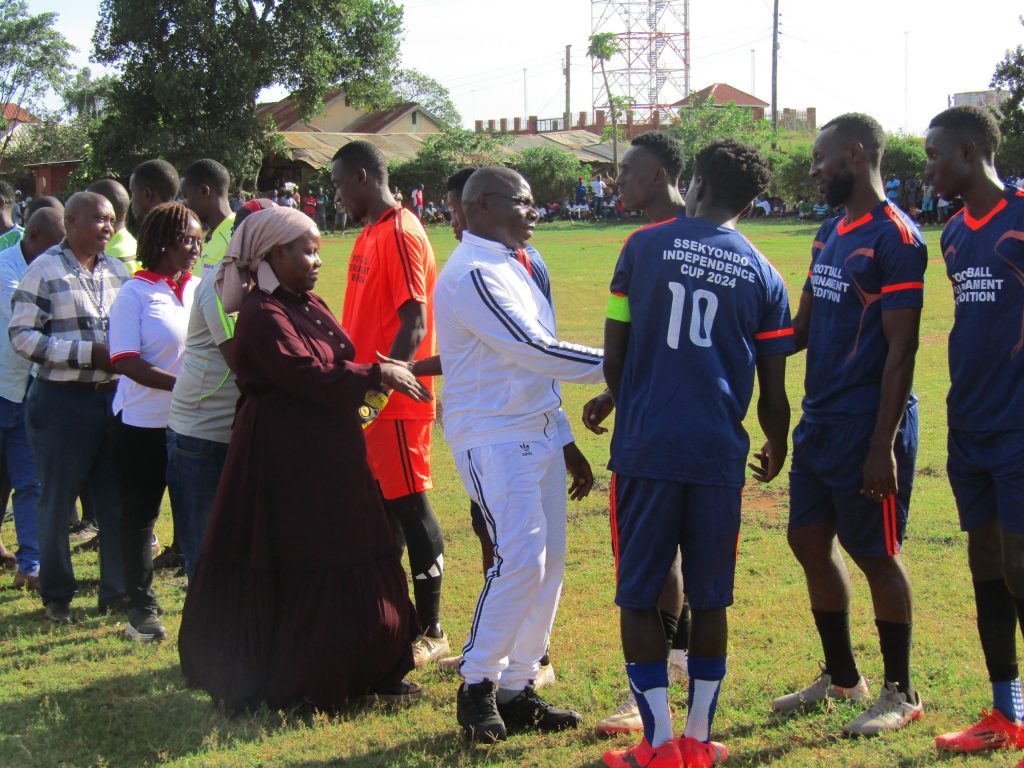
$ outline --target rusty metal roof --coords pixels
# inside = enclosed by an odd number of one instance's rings
[[[408,160],[414,157],[431,134],[399,133],[382,134],[287,131],[279,134],[283,139],[288,158],[316,169],[329,165],[338,149],[351,141],[364,140],[379,148],[389,159]],[[528,148],[554,145],[571,152],[582,162],[596,164],[611,163],[611,146],[592,133],[582,130],[567,131],[515,136],[507,151],[516,155]]]

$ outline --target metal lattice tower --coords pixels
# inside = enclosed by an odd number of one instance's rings
[[[612,94],[629,99],[635,122],[649,122],[656,111],[663,120],[669,119],[672,104],[690,94],[689,0],[634,0],[630,1],[592,0],[592,34],[609,31],[617,35],[621,52],[604,64]],[[592,80],[593,104],[595,109],[608,109],[608,100],[599,65],[594,61]]]

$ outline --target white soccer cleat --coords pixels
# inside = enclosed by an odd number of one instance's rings
[[[900,692],[896,684],[886,682],[876,702],[863,713],[845,726],[844,731],[850,735],[873,736],[885,731],[898,730],[923,717],[923,705],[919,694],[915,692],[915,702],[910,702],[905,694]]]
[[[828,699],[843,699],[856,702],[863,700],[870,694],[865,680],[862,676],[854,686],[848,688],[832,684],[830,675],[822,669],[810,685],[801,690],[777,698],[772,701],[772,707],[775,711],[788,712],[804,707],[812,706]]]

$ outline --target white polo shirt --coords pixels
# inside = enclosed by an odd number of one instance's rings
[[[141,269],[121,289],[110,311],[109,347],[112,362],[131,357],[138,357],[167,372],[177,375],[182,365],[189,313],[198,281],[187,274],[183,275],[181,283],[175,283],[172,278]],[[113,402],[114,414],[121,413],[124,424],[146,428],[166,428],[173,393],[144,386],[121,375]]]

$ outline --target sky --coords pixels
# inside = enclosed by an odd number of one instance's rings
[[[923,135],[931,117],[946,107],[948,97],[956,92],[988,89],[995,66],[1009,50],[1024,42],[1024,28],[1018,18],[1023,8],[1011,0],[866,0],[849,4],[827,0],[780,0],[779,107],[816,108],[819,125],[842,112],[861,111],[875,116],[888,131]],[[474,120],[533,115],[543,118],[561,117],[566,94],[562,65],[566,45],[571,45],[571,102],[574,115],[592,107],[592,65],[585,55],[595,4],[589,0],[406,0],[400,66],[419,70],[447,86],[467,128]],[[770,102],[772,0],[690,0],[690,32],[691,90],[722,81]],[[56,11],[59,15],[58,28],[79,50],[71,63],[86,67],[99,0],[27,0],[30,12]],[[281,98],[282,92],[262,94],[262,98]],[[620,31],[607,26],[598,31]]]

